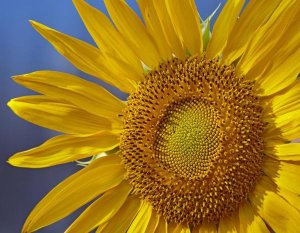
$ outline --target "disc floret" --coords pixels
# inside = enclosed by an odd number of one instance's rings
[[[121,137],[121,154],[127,170],[127,178],[134,188],[134,192],[150,203],[154,208],[170,222],[182,223],[194,226],[204,223],[213,222],[229,215],[236,210],[245,199],[260,177],[263,157],[263,144],[262,135],[264,124],[261,119],[262,115],[259,99],[254,90],[253,83],[235,75],[234,68],[221,64],[219,60],[213,60],[196,56],[182,61],[176,58],[163,64],[157,69],[150,72],[140,84],[136,92],[129,97],[128,104],[124,112],[124,132]]]

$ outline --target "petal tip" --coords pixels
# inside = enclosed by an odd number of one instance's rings
[[[33,20],[29,20],[30,23],[34,29],[40,33],[41,33],[48,30],[54,30],[50,28],[43,24]]]
[[[23,79],[21,78],[25,75],[17,75],[10,77],[15,81],[17,82],[18,80]]]
[[[28,81],[32,74],[33,76],[35,72],[32,73],[24,74],[12,76],[11,78],[12,78],[14,82],[21,84],[23,82],[27,80]]]
[[[31,20],[28,20],[30,24],[35,25],[36,24],[40,24],[40,23],[34,20],[30,19]]]
[[[12,166],[17,167],[22,167],[19,165],[21,164],[17,162],[16,158],[13,157],[15,156],[12,156],[9,158],[8,159],[6,162]]]
[[[10,157],[6,162],[11,165],[13,166],[13,163]]]
[[[7,106],[11,109],[12,109],[15,101],[15,99],[12,99],[7,102]]]
[[[41,23],[36,22],[38,21],[32,20],[28,20],[28,21],[34,28],[40,24]]]

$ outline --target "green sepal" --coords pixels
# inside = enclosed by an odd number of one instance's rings
[[[201,19],[202,33],[203,46],[203,50],[206,51],[209,40],[210,42],[211,37],[210,24],[211,20],[219,9],[221,5],[220,3],[217,8],[213,11],[211,15],[209,16],[204,20]]]

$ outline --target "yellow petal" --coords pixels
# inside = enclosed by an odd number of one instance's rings
[[[300,125],[298,124],[299,125],[294,128],[291,128],[285,132],[280,135],[285,139],[292,141],[296,140],[300,138]]]
[[[243,11],[238,21],[234,25],[229,36],[228,41],[222,53],[223,60],[226,64],[230,64],[238,58],[244,53],[247,44],[255,33],[258,28],[267,21],[275,9],[282,0],[263,0],[265,1],[257,0],[251,0],[247,5]]]
[[[134,220],[130,226],[127,232],[128,233],[134,233],[138,232],[141,233],[146,233],[146,230],[151,217],[152,209],[151,205],[150,205],[147,203],[142,203],[141,207]]]
[[[156,228],[155,233],[167,233],[168,231],[168,225],[165,219],[161,216],[160,217],[159,222]]]
[[[299,165],[281,161],[277,161],[267,157],[266,156],[263,168],[264,173],[277,185],[280,187],[278,188],[286,189],[297,194],[300,194],[300,167]]]
[[[257,80],[256,84],[258,90],[259,87],[261,90],[259,95],[264,96],[269,96],[274,94],[286,88],[295,82],[299,73],[300,69],[300,64],[293,62],[300,57],[300,48],[294,52],[289,53],[284,55],[280,52],[276,54],[274,59],[272,61],[266,68],[265,72],[261,73],[260,77],[254,78]],[[299,29],[300,31],[300,26]]]
[[[67,59],[76,67],[81,70],[106,82],[118,88],[123,91],[128,93],[135,89],[135,84],[131,80],[116,76],[112,76],[114,70],[109,67],[105,67],[105,59],[102,54],[100,50],[82,41],[67,35],[61,33],[53,29],[47,27],[37,22],[31,21],[34,28],[47,40],[53,45],[55,49]]]
[[[148,223],[148,225],[145,232],[150,233],[154,233],[158,225],[160,218],[156,211],[152,210],[151,217]]]
[[[186,55],[185,51],[179,37],[177,35],[170,17],[167,11],[166,1],[156,0],[152,0],[154,5],[155,10],[157,14],[165,37],[174,55],[179,58],[184,59]]]
[[[139,210],[141,205],[140,199],[136,196],[133,195],[129,196],[124,204],[121,208],[109,221],[106,226],[102,229],[97,230],[97,233],[105,233],[122,232],[126,232]]]
[[[114,216],[123,204],[128,196],[133,187],[129,185],[127,181],[123,181],[120,185],[108,191],[88,207],[71,225],[66,231],[66,233],[80,233],[80,232],[84,233],[89,232],[98,226],[106,222]]]
[[[267,227],[261,218],[261,217],[254,213],[252,206],[247,202],[240,207],[239,212],[239,217],[240,225],[239,232],[242,233],[249,233],[253,232],[258,233],[269,233],[269,231]]]
[[[274,114],[277,116],[282,115],[289,112],[294,111],[300,108],[300,80],[296,80],[292,86],[282,94],[276,95],[271,101],[269,113],[270,111],[272,115]]]
[[[162,60],[157,49],[157,47],[152,37],[147,31],[145,27],[139,18],[131,8],[127,5],[125,1],[121,0],[104,0],[105,4],[110,15],[113,21],[117,28],[123,36],[127,39],[127,43],[132,47],[139,58],[148,66],[152,68],[157,66]]]
[[[227,44],[228,38],[237,20],[241,10],[245,2],[245,0],[228,0],[220,14],[217,19],[214,26],[211,39],[208,44],[207,51],[207,56],[211,58],[214,58],[218,56],[223,50],[226,44]]]
[[[168,232],[177,233],[190,233],[190,228],[185,226],[174,223],[170,223],[172,224],[168,224]]]
[[[282,1],[266,23],[258,30],[255,33],[255,34],[249,42],[246,49],[244,54],[238,64],[236,68],[237,73],[246,75],[259,61],[263,60],[274,47],[286,31],[286,30],[299,10],[299,1],[293,0],[285,0],[287,1]]]
[[[169,15],[174,27],[175,31],[179,38],[185,50],[192,55],[201,54],[203,49],[202,35],[199,14],[196,7],[194,0],[186,0],[184,1],[180,0],[166,0],[166,4]]]
[[[218,231],[216,224],[212,223],[208,224],[204,224],[197,227],[193,229],[193,233],[217,233]]]
[[[282,144],[274,145],[267,147],[266,152],[267,155],[275,159],[280,160],[281,160],[300,161],[300,143],[290,143],[286,144]]]
[[[265,132],[266,135],[279,135],[283,138],[291,141],[296,139],[300,137],[300,109],[294,111],[286,113],[282,115],[275,117],[271,123],[267,125]]]
[[[101,130],[120,130],[120,126],[114,124],[107,119],[87,112],[71,104],[64,102],[59,99],[43,96],[27,96],[18,98],[16,98],[9,101],[8,105],[16,115],[32,123],[36,124],[40,126],[61,132],[71,134],[87,134],[94,133]]]
[[[144,79],[144,74],[143,76],[144,68],[141,73],[137,73],[134,69],[126,60],[122,60],[122,59],[118,57],[117,58],[115,53],[110,52],[106,52],[102,54],[104,58],[103,64],[109,69],[110,73],[111,74],[119,79],[121,84],[123,83],[123,80],[127,80],[127,81],[131,82],[131,86],[127,90],[122,92],[125,92],[130,93],[135,91],[138,85],[138,82]],[[120,87],[118,89],[122,90]]]
[[[18,83],[34,91],[53,97],[63,99],[93,114],[103,117],[108,118],[113,121],[121,122],[118,116],[126,105],[124,103],[97,84],[84,80],[72,75],[64,73],[52,71],[38,71],[32,73],[13,77],[15,78],[13,79]]]
[[[274,182],[268,177],[263,175],[261,183],[262,181],[265,185],[267,187],[271,190],[275,192],[286,200],[292,206],[299,210],[300,210],[300,196],[294,193],[282,188],[278,188]]]
[[[108,222],[105,222],[105,223],[99,226],[95,232],[95,233],[99,233],[103,231],[102,230],[108,225]]]
[[[288,201],[290,205],[294,207],[300,211],[300,196],[294,193],[287,190],[281,189],[278,191],[280,196],[281,196],[286,200]]]
[[[180,227],[182,228],[177,227],[174,232],[175,233],[191,233],[190,228],[188,227]]]
[[[248,196],[254,209],[275,232],[299,232],[299,226],[300,212],[293,207],[285,200],[277,194],[275,190],[268,185],[265,181],[265,179],[261,179],[261,180],[256,186],[255,191]]]
[[[300,37],[300,21],[299,12],[288,26],[284,33],[280,39],[268,53],[264,54],[261,60],[255,64],[255,66],[248,72],[247,77],[252,80],[256,80],[256,88],[261,90],[259,95],[265,96],[269,96],[274,94],[278,92],[287,87],[295,82],[297,77],[300,70],[300,65],[299,65],[293,61],[298,59],[300,55],[299,43]],[[300,5],[295,5],[294,7],[299,9]]]
[[[142,15],[147,29],[152,36],[156,43],[160,54],[163,59],[167,61],[173,58],[172,51],[167,39],[164,34],[163,26],[160,20],[154,4],[154,0],[137,0],[138,5]]]
[[[233,216],[220,219],[219,223],[218,232],[219,233],[235,233],[239,232],[238,217],[239,216],[235,213]]]
[[[83,0],[72,0],[77,9],[81,17],[89,32],[95,41],[99,48],[101,48],[101,51],[111,53],[117,54],[120,59],[127,64],[127,67],[132,67],[134,71],[131,75],[131,78],[138,81],[143,78],[143,69],[142,65],[140,61],[133,51],[121,35],[112,24],[105,14],[101,12],[87,3]]]
[[[28,217],[23,227],[22,232],[31,232],[53,223],[63,218],[93,199],[100,194],[120,184],[124,178],[125,170],[118,156],[106,156],[96,160],[90,165],[66,179],[57,186],[44,197],[35,207]]]
[[[10,157],[8,161],[11,165],[19,167],[40,168],[47,167],[74,161],[77,160],[95,155],[105,151],[111,150],[116,147],[119,143],[119,136],[106,131],[103,131],[98,133],[89,135],[67,135],[57,136],[47,141],[41,145],[35,148],[25,151],[17,153],[11,157]]]

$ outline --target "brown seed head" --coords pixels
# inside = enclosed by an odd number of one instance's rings
[[[263,144],[262,135],[264,124],[261,119],[262,109],[259,104],[259,100],[253,88],[253,83],[236,76],[233,68],[222,64],[217,60],[213,60],[202,57],[193,57],[183,61],[177,59],[164,63],[156,70],[150,72],[140,84],[136,92],[129,97],[128,104],[124,112],[124,131],[121,137],[121,155],[127,170],[127,178],[132,185],[135,193],[148,202],[162,215],[170,222],[181,223],[195,226],[203,223],[216,222],[234,212],[245,199],[261,175],[261,166],[263,158]]]

